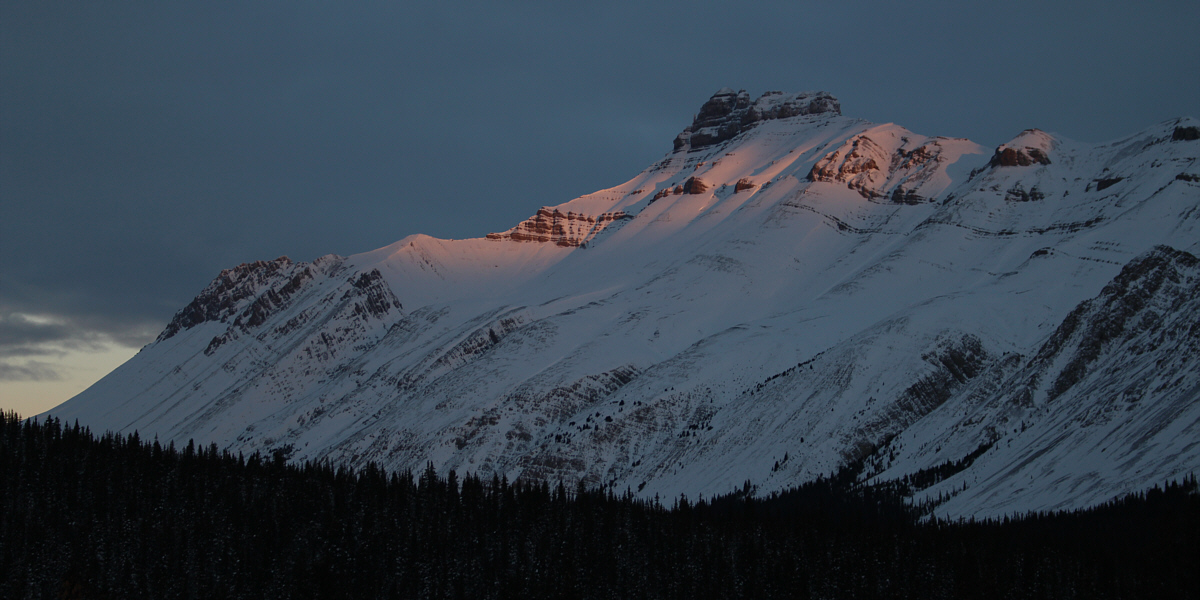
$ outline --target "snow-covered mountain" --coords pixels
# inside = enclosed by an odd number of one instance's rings
[[[938,509],[949,516],[1085,506],[1200,469],[1200,244],[1200,121],[1183,117],[1106,144],[1085,144],[1033,129],[996,148],[841,116],[838,101],[824,92],[751,96],[724,88],[704,104],[671,153],[624,184],[540,210],[508,231],[460,241],[414,235],[372,252],[300,263],[283,258],[226,269],[132,360],[52,413],[102,430],[131,431],[181,443],[191,438],[234,451],[281,452],[292,460],[321,459],[419,469],[430,460],[437,468],[617,486],[664,497],[728,492],[749,479],[760,493],[785,488],[863,457],[873,478],[912,480],[919,499],[947,498]]]

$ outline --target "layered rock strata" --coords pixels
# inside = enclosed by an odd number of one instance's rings
[[[487,234],[486,238],[490,240],[509,240],[523,242],[551,243],[564,247],[578,247],[613,223],[630,217],[622,211],[607,212],[596,216],[587,215],[571,211],[565,212],[543,206],[532,216],[505,232]]]

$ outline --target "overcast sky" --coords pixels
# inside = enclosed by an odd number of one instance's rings
[[[670,150],[672,140],[709,96],[724,85],[757,95],[768,90],[826,90],[840,99],[844,115],[900,124],[922,134],[965,137],[994,146],[1033,126],[1083,141],[1108,141],[1172,117],[1200,115],[1200,2],[677,2],[596,3],[236,2],[63,3],[2,1],[0,12],[0,406],[35,415],[78,392],[145,344],[224,267],[284,255],[300,260],[371,250],[413,233],[463,239],[506,229],[537,210],[628,179]]]

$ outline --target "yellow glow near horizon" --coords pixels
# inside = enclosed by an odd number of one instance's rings
[[[62,375],[61,379],[49,381],[0,381],[0,409],[13,410],[24,417],[31,417],[45,412],[83,391],[136,354],[138,349],[108,343],[103,351],[65,350],[61,356],[38,357],[38,361],[52,368]]]

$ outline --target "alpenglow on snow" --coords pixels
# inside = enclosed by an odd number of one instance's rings
[[[1092,505],[1200,469],[1200,140],[1200,123],[1190,117],[1164,122],[1119,140],[1093,145],[1030,129],[997,148],[842,116],[838,100],[825,92],[749,94],[724,88],[707,101],[664,158],[621,185],[544,208],[510,229],[475,239],[443,240],[417,234],[369,253],[302,263],[282,258],[225,269],[131,361],[51,413],[89,426],[184,443],[190,438],[236,452],[280,453],[288,458],[419,470],[430,461],[439,470],[628,488],[643,497],[725,493],[749,480],[758,494],[781,490],[861,459],[864,479],[909,479],[917,501],[941,497],[938,514],[987,516]]]

